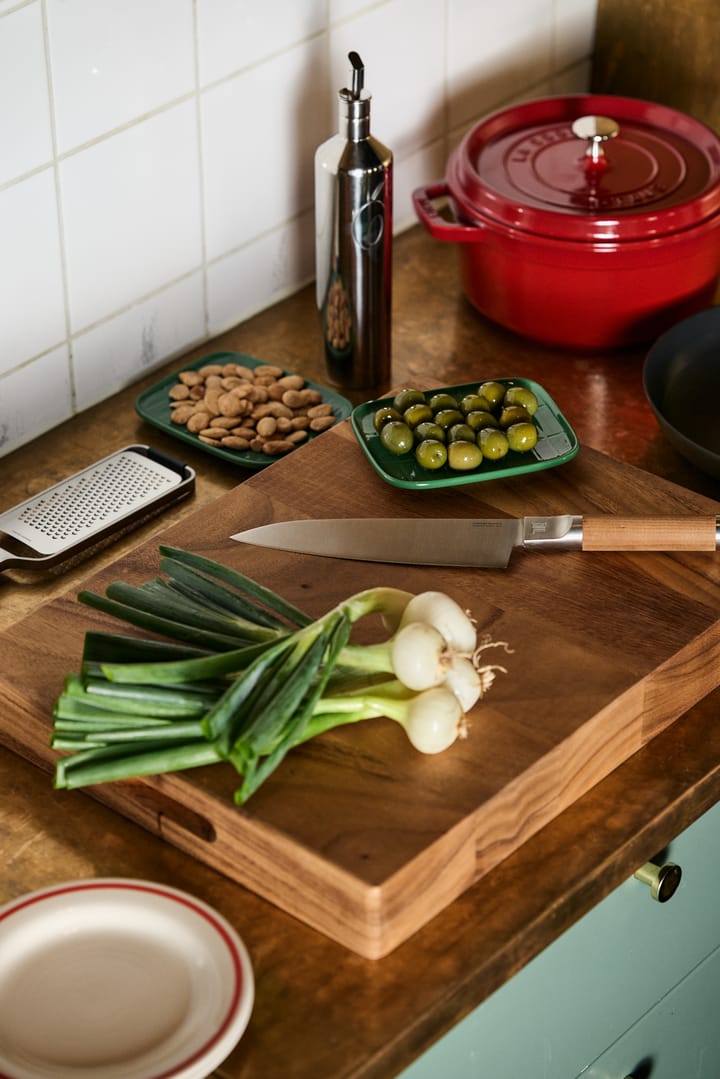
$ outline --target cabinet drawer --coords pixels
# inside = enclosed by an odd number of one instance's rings
[[[475,1079],[481,1067],[497,1079],[573,1079],[649,1010],[720,944],[720,919],[717,902],[720,886],[720,859],[717,855],[720,832],[720,807],[718,803],[662,851],[662,860],[677,862],[684,872],[678,891],[668,903],[653,902],[648,886],[631,877],[572,927],[401,1074],[403,1079]]]
[[[720,1026],[717,1021],[720,992],[720,949],[715,950],[648,1013],[577,1079],[693,1079],[717,1079],[720,1065]]]

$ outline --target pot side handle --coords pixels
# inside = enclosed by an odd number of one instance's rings
[[[449,196],[448,184],[444,180],[430,183],[426,186],[418,188],[413,192],[412,199],[416,213],[421,223],[434,238],[447,242],[477,243],[484,241],[484,229],[482,225],[464,225],[454,220],[448,220],[440,214],[432,202]]]

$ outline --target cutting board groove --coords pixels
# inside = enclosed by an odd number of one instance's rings
[[[293,753],[242,810],[231,799],[239,779],[228,765],[95,788],[87,792],[366,958],[380,958],[408,938],[476,881],[720,683],[720,571],[716,554],[515,553],[507,571],[402,567],[316,558],[247,547],[228,540],[231,532],[277,519],[344,516],[484,516],[560,513],[716,513],[710,501],[585,448],[567,466],[535,476],[432,493],[399,491],[382,482],[367,464],[345,423],[171,527],[160,539],[239,567],[317,616],[355,590],[384,584],[445,590],[473,611],[481,631],[509,642],[513,652],[502,659],[509,673],[497,679],[484,704],[471,712],[469,737],[435,758],[414,752],[397,725],[383,719],[329,733]],[[49,770],[54,760],[49,744],[51,707],[66,674],[78,667],[87,628],[117,628],[119,624],[65,596],[44,606],[2,635],[0,741]],[[140,582],[157,574],[157,540],[137,547],[83,585],[99,592],[114,578]],[[53,790],[48,776],[48,799],[79,796]]]

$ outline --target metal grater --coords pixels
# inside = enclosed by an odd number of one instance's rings
[[[195,473],[190,467],[145,445],[133,445],[116,452],[0,515],[0,571],[9,566],[48,565],[64,559],[120,529],[124,530],[133,522],[189,494],[194,487]]]

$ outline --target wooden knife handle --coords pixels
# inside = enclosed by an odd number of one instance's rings
[[[582,524],[582,550],[589,551],[712,551],[717,550],[718,517],[660,517],[654,518],[606,516],[602,517],[584,517]]]

